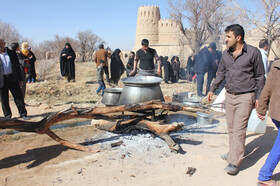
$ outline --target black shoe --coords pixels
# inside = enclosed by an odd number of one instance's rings
[[[234,165],[229,163],[227,167],[224,168],[224,171],[228,173],[230,175],[236,175],[239,171],[238,167]]]

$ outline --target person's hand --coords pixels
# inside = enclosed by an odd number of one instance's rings
[[[258,106],[258,100],[256,100],[255,103],[255,108],[259,107]]]
[[[208,92],[207,97],[208,102],[211,103],[212,102],[213,92]]]
[[[66,54],[62,54],[62,56],[66,56]]]
[[[161,76],[161,70],[160,68],[157,72],[157,75],[160,76]]]
[[[262,114],[257,113],[257,117],[262,120],[264,120],[266,116],[264,115],[260,115]]]
[[[67,59],[73,58],[72,57],[72,56],[68,56]]]
[[[19,85],[21,89],[23,86],[23,81],[19,81]]]
[[[33,57],[32,54],[29,58],[30,59],[34,58]]]
[[[134,70],[130,72],[129,75],[132,76],[135,72],[135,70]]]

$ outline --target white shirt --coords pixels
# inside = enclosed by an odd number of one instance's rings
[[[10,61],[10,58],[7,52],[7,48],[5,51],[5,53],[0,53],[0,57],[2,64],[4,73],[3,71],[4,76],[5,75],[8,75],[13,73],[12,69],[12,65]]]
[[[267,51],[263,50],[264,49],[259,49],[261,53],[264,66],[265,73],[265,77],[267,77],[268,69],[268,62]]]

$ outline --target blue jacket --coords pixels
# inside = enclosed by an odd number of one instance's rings
[[[206,47],[205,47],[201,49],[197,55],[197,58],[194,65],[193,70],[196,73],[203,73],[207,72],[208,68],[209,68],[213,58],[212,57],[210,52],[208,48]]]

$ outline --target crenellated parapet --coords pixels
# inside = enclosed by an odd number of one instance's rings
[[[151,45],[159,43],[158,42],[158,22],[160,19],[160,11],[158,6],[153,6],[147,5],[149,6],[143,6],[139,7],[138,12],[137,22],[136,31],[136,36],[135,45],[137,46],[141,46],[141,40],[144,38],[148,38]]]
[[[158,6],[154,6],[147,5],[139,7],[138,12],[137,22],[136,33],[135,47],[137,48],[141,47],[141,40],[145,38],[149,40],[150,44],[151,45],[155,45],[174,44],[178,43],[176,34],[178,33],[178,29],[179,29],[178,25],[175,21],[168,19],[161,19],[160,12],[160,10]]]
[[[172,31],[175,29],[177,29],[179,25],[174,21],[169,19],[162,19],[164,20],[160,19],[158,24],[159,26],[159,32]]]
[[[160,55],[180,55],[181,51],[187,51],[189,54],[188,49],[184,49],[184,45],[180,43],[188,43],[185,41],[185,37],[182,37],[182,33],[180,31],[179,26],[175,21],[168,19],[161,19],[160,10],[158,6],[153,6],[147,5],[149,6],[143,6],[139,7],[138,11],[136,31],[135,47],[133,50],[135,51],[141,48],[141,40],[145,38],[148,39],[151,47],[156,49]]]

